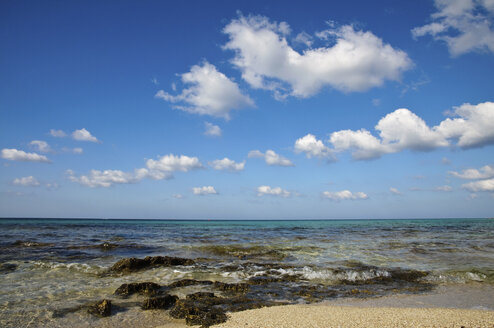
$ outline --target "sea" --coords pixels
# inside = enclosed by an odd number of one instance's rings
[[[167,316],[152,311],[143,318],[139,305],[146,296],[136,295],[123,299],[113,293],[122,284],[136,282],[152,282],[165,286],[184,279],[230,283],[245,283],[251,286],[245,297],[275,304],[316,303],[333,299],[382,297],[387,295],[428,293],[443,285],[484,286],[491,288],[494,284],[494,219],[338,220],[129,220],[107,219],[0,219],[0,327],[96,327],[111,326],[106,318],[98,318],[83,310],[85,304],[108,298],[115,304],[120,324],[139,327],[147,320],[163,323]],[[147,256],[171,256],[195,260],[193,265],[160,266],[129,273],[109,274],[109,270],[117,261],[127,258],[143,258]],[[196,291],[212,291],[221,296],[223,291],[213,291],[211,285],[196,285],[172,288],[168,292],[181,298]]]

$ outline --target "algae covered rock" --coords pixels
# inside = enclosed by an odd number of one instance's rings
[[[87,308],[89,313],[99,317],[107,317],[111,315],[111,311],[112,307],[111,302],[110,300],[103,299],[103,300],[91,305]]]
[[[188,265],[192,265],[195,263],[193,260],[189,259],[175,257],[161,256],[148,256],[143,259],[135,258],[125,258],[120,260],[113,265],[109,270],[110,272],[117,273],[129,273],[161,266],[167,267],[171,266]]]
[[[125,296],[129,296],[136,293],[143,295],[149,295],[151,296],[157,294],[161,287],[160,285],[152,282],[139,282],[141,283],[136,283],[122,284],[115,292],[116,295]]]

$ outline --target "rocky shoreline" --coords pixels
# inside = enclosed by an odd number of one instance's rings
[[[254,263],[247,262],[243,265],[256,265],[264,268],[263,273],[238,283],[228,283],[209,280],[181,279],[165,285],[147,281],[134,282],[122,284],[107,298],[75,308],[59,310],[53,315],[60,317],[78,311],[86,311],[96,317],[107,317],[124,310],[130,306],[138,306],[143,310],[166,310],[171,318],[185,320],[186,325],[197,325],[205,327],[226,322],[228,318],[227,314],[242,311],[280,305],[303,303],[309,304],[339,297],[366,297],[381,296],[380,290],[385,291],[391,288],[396,292],[418,293],[429,290],[433,287],[420,279],[427,276],[427,272],[397,269],[391,270],[389,275],[373,277],[365,280],[354,280],[342,279],[337,286],[308,283],[300,274],[279,274],[291,266],[272,263]],[[101,277],[120,277],[141,271],[163,267],[198,266],[203,259],[194,259],[164,256],[148,256],[144,258],[125,258],[115,262]],[[194,291],[186,294],[180,299],[176,294],[179,289],[194,287]],[[368,270],[378,270],[378,268],[364,266]],[[226,268],[224,270],[238,270],[239,268]],[[131,297],[134,301],[126,302]]]

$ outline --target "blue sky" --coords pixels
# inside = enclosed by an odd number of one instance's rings
[[[250,219],[490,217],[494,210],[494,0],[366,1],[351,0],[346,2],[310,1],[291,3],[284,1],[182,1],[178,3],[155,1],[5,1],[0,4],[0,216],[5,217],[64,217]]]

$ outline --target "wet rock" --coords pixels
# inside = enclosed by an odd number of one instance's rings
[[[111,302],[110,300],[103,299],[103,300],[89,306],[88,311],[89,313],[99,317],[107,317],[111,315],[111,311],[112,307]]]
[[[99,244],[97,247],[100,249],[105,251],[114,249],[118,247],[119,247],[119,245],[110,243],[109,242],[106,242]]]
[[[248,280],[248,284],[255,285],[260,285],[272,283],[289,282],[295,282],[300,281],[301,277],[300,275],[288,275],[276,276],[263,275],[259,276],[252,277]]]
[[[281,303],[269,302],[251,299],[244,296],[233,297],[229,298],[219,297],[209,292],[199,292],[187,295],[185,300],[178,300],[174,307],[170,311],[170,316],[179,319],[185,319],[187,325],[200,325],[207,328],[211,325],[225,322],[227,318],[226,312],[235,312],[269,306],[283,304]]]
[[[161,256],[148,256],[143,259],[135,258],[128,258],[122,259],[115,263],[109,270],[110,272],[119,273],[128,273],[161,266],[166,266],[192,265],[195,263],[193,260],[189,259],[175,257]]]
[[[141,283],[136,283],[122,284],[115,292],[116,295],[125,296],[129,296],[136,293],[143,295],[149,295],[151,296],[157,294],[161,288],[161,285],[151,282],[139,282]]]
[[[1,264],[0,265],[0,273],[8,273],[12,272],[16,270],[18,266],[16,264],[10,263],[3,263]]]
[[[231,283],[233,284],[228,283],[218,282],[214,282],[213,287],[221,291],[231,292],[236,293],[245,293],[249,290],[250,286],[246,283]]]
[[[188,286],[199,285],[210,285],[214,283],[211,281],[204,280],[186,279],[181,279],[183,280],[176,281],[166,286],[169,288],[175,288]]]
[[[55,246],[55,244],[51,243],[44,243],[33,241],[28,241],[16,240],[12,245],[12,246],[19,247],[44,247]]]
[[[144,310],[155,309],[168,309],[172,307],[177,303],[178,297],[173,295],[165,295],[165,296],[150,298],[145,301],[142,305],[142,309]]]

